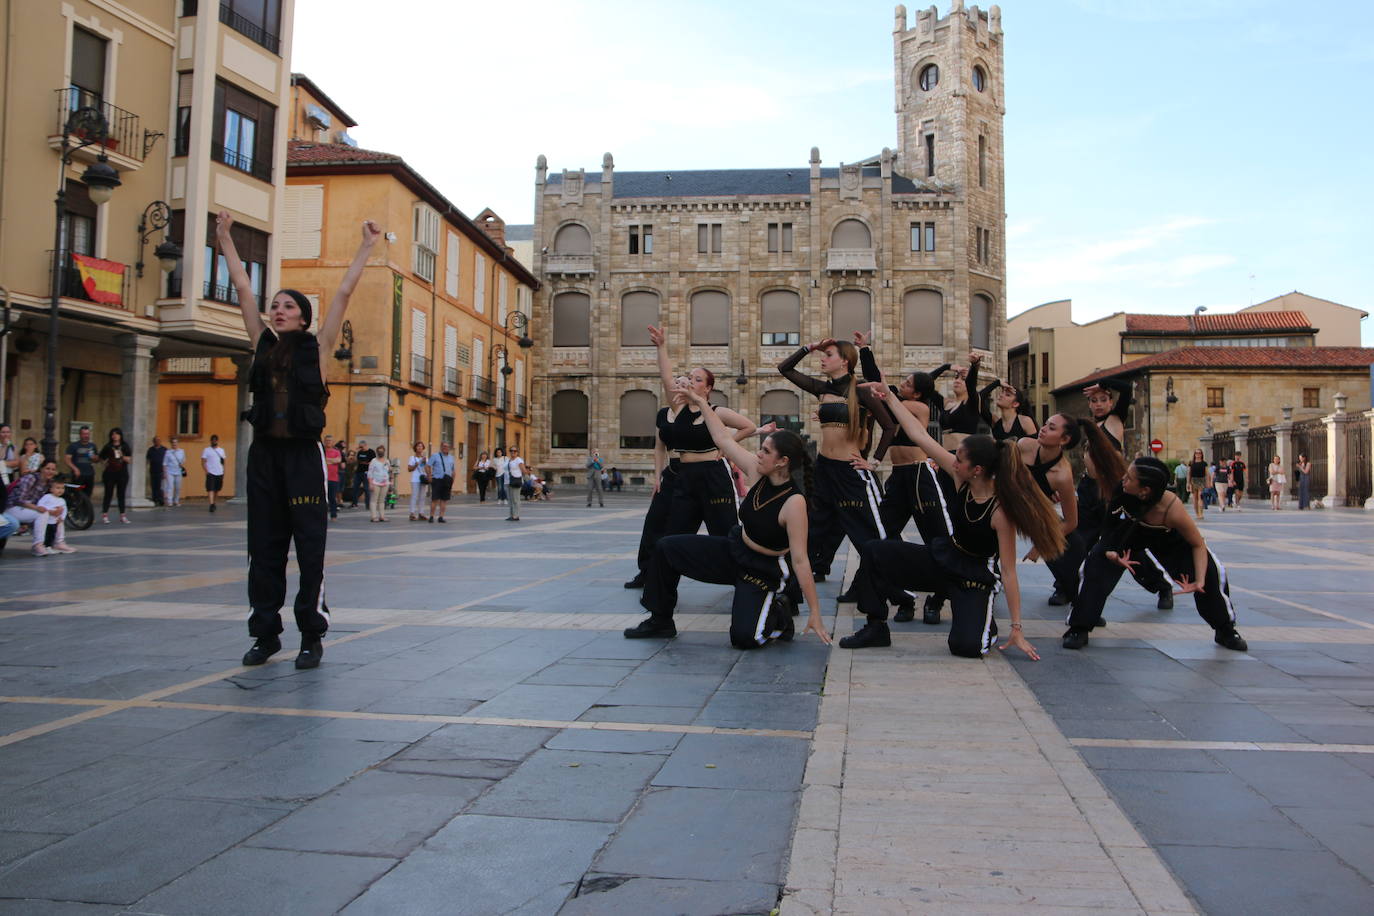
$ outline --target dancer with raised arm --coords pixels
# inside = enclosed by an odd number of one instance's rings
[[[1078,501],[1071,467],[1066,453],[1078,444],[1081,435],[1079,422],[1065,414],[1056,414],[1048,419],[1034,438],[1026,437],[1016,440],[1015,445],[1033,480],[1048,499],[1057,502],[1062,515],[1061,528],[1066,544],[1064,552],[1058,557],[1046,562],[1054,577],[1055,589],[1048,603],[1053,606],[1061,606],[1072,602],[1077,593],[1079,568],[1085,555],[1085,548],[1076,530],[1079,525]],[[1041,558],[1033,547],[1024,559],[1034,562]],[[1105,439],[1099,439],[1107,447]]]
[[[999,443],[1005,440],[1036,436],[1038,431],[1035,421],[1027,412],[1027,399],[1024,392],[999,380],[995,379],[980,391],[981,417],[990,428],[992,437]],[[997,415],[992,415],[995,408]]]
[[[1082,649],[1088,645],[1089,634],[1124,571],[1143,563],[1160,564],[1179,585],[1178,594],[1192,594],[1198,614],[1214,629],[1214,643],[1232,651],[1246,651],[1248,646],[1236,629],[1236,613],[1230,598],[1227,571],[1210,551],[1183,501],[1169,490],[1170,474],[1166,464],[1153,457],[1137,458],[1126,470],[1108,507],[1109,523],[1084,565],[1082,586],[1061,645],[1067,649]]]
[[[950,595],[952,622],[948,643],[951,654],[978,659],[995,644],[998,628],[993,614],[996,591],[1005,590],[1012,636],[998,648],[1014,646],[1036,660],[1039,656],[1022,632],[1016,537],[1027,536],[1042,557],[1057,558],[1064,550],[1064,535],[1050,502],[1034,483],[1015,445],[1007,441],[999,445],[986,435],[968,436],[953,454],[933,439],[902,402],[896,402],[891,412],[911,439],[939,465],[938,483],[952,534],[925,546],[887,539],[869,541],[860,548],[861,564],[855,579],[860,611],[868,618],[862,629],[840,641],[841,647],[855,649],[891,645],[887,621],[888,601],[899,601],[906,590],[930,590],[943,585]],[[886,399],[890,394],[880,388],[876,395]]]
[[[853,460],[870,452],[864,430],[866,419],[872,417],[882,428],[881,438],[872,452],[874,463],[882,461],[897,430],[891,414],[869,388],[861,388],[853,374],[859,359],[859,351],[852,343],[829,338],[804,346],[777,366],[781,374],[801,390],[818,396],[821,439],[815,470],[816,488],[810,495],[811,511],[808,555],[817,582],[825,580],[838,547],[846,536],[856,547],[873,538],[886,536],[878,511],[882,496],[871,470],[854,466]],[[798,371],[796,366],[811,352],[819,353],[823,381]]]
[[[980,416],[977,389],[978,374],[982,356],[975,353],[969,353],[969,368],[956,367],[951,395],[945,399],[942,419],[943,433],[943,445],[948,449],[955,449],[966,437],[977,433]],[[932,379],[937,379],[944,369],[932,374]]]
[[[672,415],[672,446],[679,461],[677,481],[672,493],[666,530],[669,534],[696,533],[704,521],[709,534],[726,535],[737,522],[737,498],[730,472],[704,421],[705,411],[714,412],[726,426],[735,430],[738,439],[753,434],[756,425],[729,407],[713,407],[709,402],[715,379],[714,373],[703,367],[696,367],[687,374],[690,388],[698,394],[705,407],[701,407],[691,400]],[[676,389],[676,383],[667,351],[665,334],[660,327],[650,326],[647,331],[657,351],[657,359],[666,400],[671,400]]]
[[[382,230],[371,220],[363,222],[361,242],[315,334],[311,334],[312,304],[301,292],[283,288],[271,298],[264,323],[252,284],[231,238],[232,217],[223,210],[217,216],[216,233],[254,354],[248,382],[254,403],[245,416],[255,430],[247,461],[247,508],[249,631],[255,642],[242,659],[244,665],[261,665],[281,648],[281,608],[286,599],[288,551],[294,540],[300,579],[294,609],[302,645],[294,665],[300,669],[317,668],[322,657],[322,638],[330,625],[323,578],[328,509],[324,455],[320,440],[328,397],[327,366],[319,354],[332,352],[351,296]]]
[[[785,429],[770,433],[755,454],[740,445],[697,388],[689,384],[681,390],[690,403],[701,411],[714,443],[741,471],[751,486],[741,503],[739,523],[725,536],[685,534],[664,536],[656,545],[640,602],[652,616],[624,632],[626,638],[669,638],[677,635],[673,615],[677,602],[677,586],[682,576],[710,583],[734,586],[730,631],[730,644],[739,649],[756,649],[775,639],[791,640],[794,632],[792,601],[783,594],[789,574],[788,556],[811,613],[803,633],[813,630],[822,642],[829,643],[806,553],[808,537],[807,500],[793,480],[793,471],[801,470],[806,487],[813,481],[812,468],[800,435]]]
[[[680,459],[673,453],[672,421],[687,401],[679,389],[691,383],[687,376],[677,376],[676,386],[669,396],[669,405],[658,409],[655,419],[656,432],[653,456],[653,485],[651,501],[644,518],[637,556],[637,574],[623,585],[628,589],[643,588],[645,575],[657,542],[666,532],[673,494],[677,484]]]

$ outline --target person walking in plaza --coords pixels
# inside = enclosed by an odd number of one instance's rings
[[[124,440],[122,430],[116,426],[109,431],[107,442],[98,453],[98,458],[103,464],[102,523],[109,524],[108,511],[113,497],[117,497],[117,503],[121,523],[130,524],[126,511],[127,490],[129,479],[129,466],[133,459],[128,445]]]
[[[202,450],[201,461],[205,476],[205,487],[208,499],[208,511],[213,513],[217,510],[216,501],[218,494],[222,491],[224,478],[226,472],[227,454],[224,448],[219,445],[219,439],[217,435],[211,435],[209,445]]]
[[[498,447],[493,450],[491,468],[494,474],[493,479],[496,485],[497,504],[507,503],[508,466],[509,459],[504,448]]]
[[[814,631],[822,643],[830,643],[807,557],[807,500],[792,477],[799,470],[806,486],[814,481],[813,471],[801,436],[787,429],[768,434],[757,451],[752,453],[736,441],[736,433],[713,411],[702,392],[689,382],[682,390],[690,405],[701,413],[715,445],[741,469],[750,487],[740,505],[739,522],[724,536],[690,534],[666,535],[656,544],[640,602],[651,616],[623,633],[627,639],[676,637],[673,617],[678,598],[677,587],[682,575],[700,581],[734,587],[729,634],[731,645],[740,650],[757,649],[776,639],[790,640],[794,633],[792,601],[784,594],[788,578],[794,574],[811,612],[802,634]]]
[[[323,450],[325,466],[327,493],[327,501],[330,520],[336,520],[338,515],[340,488],[340,473],[343,461],[343,457],[340,449],[336,447],[332,436],[326,434],[323,438]]]
[[[1233,500],[1233,506],[1237,511],[1241,511],[1241,505],[1245,492],[1247,467],[1240,452],[1236,452],[1231,463],[1231,480]]]
[[[456,468],[455,459],[451,452],[451,444],[447,441],[441,441],[439,452],[429,458],[429,472],[431,492],[430,522],[446,523],[446,509],[451,497]]]
[[[1267,469],[1267,480],[1271,502],[1271,506],[1274,511],[1278,511],[1282,508],[1280,504],[1286,479],[1280,456],[1275,454]]]
[[[1196,520],[1204,520],[1203,492],[1211,483],[1211,472],[1201,449],[1195,449],[1189,465],[1189,491]]]
[[[178,437],[172,436],[164,456],[163,466],[164,505],[171,507],[180,506],[184,478],[187,474],[185,467],[186,455],[185,450],[180,447]]]
[[[593,493],[597,497],[600,507],[604,507],[604,491],[602,485],[603,462],[597,450],[593,449],[586,460],[587,478],[587,507],[591,507]]]
[[[376,452],[368,447],[365,440],[360,439],[354,453],[355,468],[354,475],[354,489],[351,507],[356,508],[360,499],[365,507],[370,506],[368,469],[372,460],[376,457]]]
[[[145,454],[148,468],[150,497],[156,507],[165,505],[163,494],[163,480],[165,456],[167,449],[161,442],[160,437],[154,436],[151,445]]]
[[[1230,504],[1231,481],[1230,476],[1230,458],[1225,458],[1218,461],[1213,472],[1213,484],[1217,491],[1219,509],[1224,513]]]
[[[860,354],[852,342],[825,339],[803,347],[777,365],[780,373],[799,389],[818,396],[821,439],[815,466],[816,485],[810,496],[808,561],[818,583],[828,576],[835,553],[846,536],[856,548],[871,539],[887,535],[879,514],[881,493],[871,471],[855,466],[853,458],[870,453],[865,429],[870,418],[880,424],[883,434],[871,454],[875,465],[883,460],[898,428],[889,411],[869,387],[861,386],[854,375]],[[810,353],[819,353],[823,381],[797,371],[796,366]]]
[[[65,454],[65,460],[72,474],[73,482],[84,488],[87,494],[94,494],[95,473],[94,465],[98,455],[98,448],[91,440],[91,431],[89,426],[81,426],[78,432],[78,440],[69,445]]]
[[[248,594],[251,610],[248,631],[255,641],[243,658],[243,665],[262,665],[281,648],[281,608],[286,599],[288,553],[294,541],[300,581],[293,609],[302,644],[294,665],[299,669],[317,668],[323,656],[322,639],[329,627],[329,610],[325,599],[324,564],[328,522],[326,474],[321,440],[328,397],[327,366],[320,353],[332,354],[350,298],[383,231],[371,220],[362,223],[360,244],[314,334],[310,332],[314,306],[304,294],[292,289],[279,290],[270,300],[265,324],[254,289],[231,236],[232,217],[222,210],[217,217],[216,233],[254,354],[248,381],[254,400],[247,417],[254,431],[246,462],[247,536],[249,557]]]
[[[429,471],[425,443],[418,441],[414,443],[412,455],[407,457],[407,467],[410,477],[409,521],[428,521],[423,512],[423,503],[424,491],[428,481]]]
[[[1069,628],[1062,638],[1063,648],[1077,650],[1088,645],[1089,635],[1123,572],[1141,563],[1157,563],[1179,584],[1179,595],[1193,595],[1198,614],[1214,629],[1214,643],[1234,651],[1247,651],[1247,644],[1237,631],[1235,608],[1231,601],[1226,570],[1209,549],[1182,501],[1170,491],[1168,466],[1154,457],[1141,457],[1129,465],[1108,507],[1109,521],[1096,547],[1085,561],[1079,598],[1069,615]]]
[[[494,475],[491,459],[486,451],[481,451],[473,467],[473,478],[478,488],[479,502],[485,502],[488,488]]]
[[[950,535],[919,545],[892,539],[871,539],[859,547],[861,563],[853,583],[859,610],[867,617],[863,628],[839,641],[842,648],[854,649],[891,646],[887,607],[908,591],[945,590],[953,612],[948,644],[951,655],[980,659],[995,645],[998,630],[994,614],[994,598],[999,590],[1004,591],[1010,619],[1011,637],[998,648],[1016,647],[1032,659],[1039,659],[1036,649],[1025,639],[1021,621],[1021,599],[1017,569],[1017,536],[1027,537],[1041,558],[1052,560],[1063,554],[1065,544],[1062,523],[1047,497],[1036,484],[1015,443],[1006,440],[1000,445],[987,435],[965,437],[953,453],[937,442],[901,401],[893,403],[892,414],[911,440],[938,465],[937,481],[941,507],[949,521]],[[888,400],[890,393],[877,385],[874,394]]]
[[[1299,454],[1296,466],[1298,477],[1298,506],[1300,510],[1310,509],[1310,490],[1312,467],[1311,463],[1305,454]]]
[[[506,471],[504,477],[504,482],[509,509],[508,521],[520,521],[519,507],[526,470],[524,462],[516,448],[511,448],[509,457],[506,462]]]
[[[387,498],[392,482],[391,466],[386,456],[386,447],[379,444],[373,452],[374,456],[367,465],[368,495],[367,506],[370,512],[372,522],[388,522],[385,514]]]

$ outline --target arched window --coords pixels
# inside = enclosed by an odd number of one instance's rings
[[[579,224],[571,223],[561,226],[555,233],[552,251],[557,254],[592,254],[591,238],[587,229]]]
[[[728,344],[729,324],[729,296],[722,291],[706,290],[693,294],[690,301],[691,329],[691,344],[719,346]]]
[[[656,429],[655,420],[658,407],[656,396],[649,390],[631,390],[622,395],[620,402],[620,447],[627,449],[651,449],[655,446]]]
[[[575,390],[566,390],[555,393],[551,400],[552,448],[561,448],[588,449],[588,398],[583,392]]]
[[[797,346],[800,342],[800,295],[793,290],[772,290],[764,293],[761,299],[762,325],[761,344],[765,346]]]
[[[871,327],[871,296],[866,290],[841,290],[834,293],[832,300],[832,336],[839,340],[850,340],[855,331],[869,331]]]
[[[871,234],[869,229],[862,221],[855,219],[846,219],[839,222],[835,227],[832,234],[831,247],[839,249],[867,249],[872,248]]]
[[[708,397],[708,403],[713,407],[729,407],[729,402],[728,395],[718,388],[713,388]],[[718,383],[721,380],[717,379]]]
[[[784,428],[799,432],[802,430],[800,411],[800,399],[796,393],[783,390],[774,390],[764,394],[760,403],[760,425],[773,422],[780,428]]]
[[[984,294],[975,294],[972,298],[970,310],[970,346],[975,349],[991,350],[991,344],[992,300]]]
[[[573,291],[560,293],[554,297],[552,310],[553,326],[553,346],[557,347],[570,346],[590,346],[590,297],[585,293]]]
[[[647,329],[648,325],[659,325],[659,295],[651,291],[632,291],[624,294],[621,301],[621,346],[652,346]]]
[[[939,71],[938,66],[932,63],[925,66],[919,71],[918,80],[918,84],[921,89],[925,91],[929,91],[933,89],[938,85],[939,79]]]
[[[917,289],[907,292],[903,298],[904,312],[904,344],[910,346],[937,346],[944,344],[944,307],[942,294],[938,291]]]

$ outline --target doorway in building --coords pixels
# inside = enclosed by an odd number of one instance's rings
[[[59,416],[90,425],[92,429],[92,440],[103,446],[110,429],[122,425],[122,399],[121,376],[63,367],[62,375]],[[56,438],[59,442],[59,455],[75,438],[77,432],[65,428],[67,424],[59,425]]]

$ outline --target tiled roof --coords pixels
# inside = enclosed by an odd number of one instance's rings
[[[809,195],[810,191],[810,171],[807,165],[792,169],[740,169],[636,172],[632,171],[615,171],[613,198],[759,196]],[[933,193],[918,187],[910,178],[893,174],[893,193]],[[865,177],[879,177],[881,167],[865,165],[862,170]],[[821,178],[838,178],[839,168],[822,168]],[[589,185],[601,183],[601,174],[589,172],[585,181]],[[548,184],[561,184],[563,175],[559,174],[548,175]]]
[[[1305,313],[1300,311],[1274,311],[1270,312],[1254,312],[1180,315],[1126,314],[1126,332],[1131,333],[1164,333],[1199,334],[1237,332],[1261,332],[1311,330],[1311,324]]]
[[[403,163],[402,158],[394,154],[358,148],[347,145],[294,140],[289,143],[287,165],[296,164],[329,165],[363,163]]]
[[[515,241],[531,241],[533,238],[533,224],[507,224],[505,228],[505,237],[508,242]]]
[[[1374,348],[1346,347],[1224,347],[1190,346],[1178,348],[1098,371],[1054,389],[1055,394],[1082,388],[1107,378],[1131,376],[1150,369],[1186,369],[1190,368],[1228,370],[1276,369],[1365,369],[1374,364]]]

